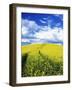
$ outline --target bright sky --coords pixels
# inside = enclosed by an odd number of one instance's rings
[[[21,34],[22,41],[22,45],[28,44],[31,43],[52,43],[63,44],[63,15],[61,14],[46,14],[32,13],[22,13],[21,15],[21,19],[22,23],[21,21],[22,31],[22,36]]]

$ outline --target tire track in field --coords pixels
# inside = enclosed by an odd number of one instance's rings
[[[53,62],[47,57],[42,54],[40,50],[39,49],[39,54],[44,60],[48,60],[49,64],[52,66],[53,66]]]

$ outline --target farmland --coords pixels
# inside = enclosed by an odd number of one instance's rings
[[[47,76],[58,75],[62,75],[63,73],[63,46],[62,45],[54,44],[50,44],[46,43],[48,44],[31,44],[24,46],[21,47],[22,53],[22,68],[21,66],[22,70],[22,77],[26,77],[37,76]]]

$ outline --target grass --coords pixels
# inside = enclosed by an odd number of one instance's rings
[[[33,76],[47,76],[58,75],[62,75],[63,73],[63,46],[62,45],[52,44],[30,44],[26,46],[22,46],[22,77]]]

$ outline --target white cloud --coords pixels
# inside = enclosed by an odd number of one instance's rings
[[[46,43],[48,41],[41,39],[38,38],[32,39],[23,38],[22,40],[21,38],[21,42],[26,43],[24,42],[31,43],[44,43],[45,42]]]
[[[46,23],[46,21],[41,19],[40,22],[42,23]]]
[[[23,19],[22,22],[22,27],[25,27],[29,29],[30,30],[34,30],[32,29],[36,30],[40,27],[36,22],[31,20]]]
[[[26,35],[31,36],[35,38],[38,38],[36,39],[31,40],[33,39],[30,40],[26,39],[22,40],[22,42],[31,42],[29,41],[36,42],[41,42],[41,41],[46,39],[47,40],[52,41],[63,42],[63,30],[62,29],[57,27],[52,29],[51,27],[47,26],[39,26],[35,21],[24,19],[26,20],[22,20],[22,35]],[[39,32],[36,32],[37,31]],[[35,33],[32,33],[33,32]]]
[[[56,24],[56,27],[58,27],[62,24],[60,22]]]
[[[23,28],[23,26],[28,26],[29,22],[30,21],[26,19],[22,19],[21,23]]]
[[[31,28],[37,28],[38,26],[35,21],[29,21],[28,27]]]
[[[53,28],[55,29],[50,29],[46,31],[41,31],[40,29],[40,32],[36,33],[35,36],[37,38],[43,39],[47,39],[53,41],[63,41],[63,30],[57,29],[59,28]]]
[[[47,30],[52,29],[48,26],[44,26],[42,27],[41,25],[40,31],[49,31]]]
[[[29,40],[24,38],[25,39],[21,39],[21,42],[31,42]]]
[[[24,35],[28,33],[28,27],[24,26],[22,28],[22,35]]]

